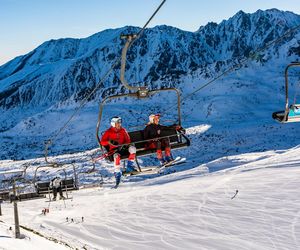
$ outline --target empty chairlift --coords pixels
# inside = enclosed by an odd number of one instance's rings
[[[299,122],[300,120],[300,104],[295,103],[290,105],[289,104],[289,91],[288,72],[289,68],[294,67],[300,66],[300,62],[295,62],[288,65],[285,70],[285,96],[286,94],[285,103],[285,110],[281,111],[274,112],[272,115],[272,118],[282,123]]]

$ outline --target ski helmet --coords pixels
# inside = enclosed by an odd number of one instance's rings
[[[114,117],[111,119],[111,125],[112,127],[116,127],[116,123],[121,123],[122,121],[121,117],[116,117],[118,116]]]
[[[160,114],[151,114],[149,117],[149,121],[150,123],[154,123],[154,118],[156,117],[160,117]]]

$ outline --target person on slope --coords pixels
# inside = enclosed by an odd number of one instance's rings
[[[126,130],[126,129],[122,127],[122,121],[121,117],[113,117],[111,120],[111,127],[105,131],[100,141],[101,145],[107,148],[109,152],[113,152],[114,166],[114,173],[116,181],[116,188],[119,184],[121,179],[122,172],[121,163],[121,154],[129,154],[126,168],[124,172],[130,173],[136,171],[134,167],[134,163],[136,156],[136,149],[134,145],[130,145],[131,141],[129,135]]]
[[[160,114],[151,114],[149,117],[149,122],[145,128],[144,131],[144,139],[147,140],[152,139],[146,143],[146,148],[151,149],[156,149],[157,157],[157,158],[160,162],[161,166],[173,160],[171,153],[170,141],[169,138],[159,138],[162,137],[162,130],[169,130],[170,128],[166,126],[159,124],[160,116]],[[165,150],[165,157],[163,157],[162,148],[166,149]],[[177,129],[181,128],[178,126],[176,126],[176,130]]]

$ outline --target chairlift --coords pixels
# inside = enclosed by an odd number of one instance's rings
[[[25,169],[21,170],[15,170],[1,171],[0,174],[1,183],[0,190],[0,200],[20,201],[24,201],[32,199],[41,198],[36,192],[30,192],[27,186],[22,185],[26,183],[28,184],[25,178],[27,166],[25,166]],[[13,190],[15,190],[15,194]],[[3,185],[6,184],[5,186]]]
[[[62,179],[62,188],[64,192],[65,190],[68,197],[68,191],[74,190],[78,190],[78,180],[75,169],[75,167],[72,163],[74,173],[74,177],[69,177],[67,174],[66,167],[64,168],[57,168],[56,174],[57,174],[64,177],[60,178]],[[49,194],[50,196],[51,190],[49,186],[50,186],[51,178],[49,178],[46,180],[39,180],[38,176],[37,175],[40,169],[43,168],[54,168],[54,167],[50,165],[46,165],[44,166],[38,166],[35,170],[33,181],[35,187],[38,194]]]
[[[288,72],[289,68],[294,67],[300,66],[300,62],[293,62],[286,67],[285,72],[285,91],[286,97],[285,110],[283,111],[279,111],[275,112],[272,114],[272,118],[282,123],[299,122],[300,120],[300,104],[296,104],[296,103],[289,105],[288,86]]]
[[[166,88],[162,89],[150,90],[145,86],[140,86],[134,87],[129,85],[125,79],[125,73],[126,57],[127,51],[130,45],[137,36],[134,34],[127,35],[121,35],[121,39],[126,39],[126,42],[122,50],[120,79],[122,84],[130,91],[126,94],[120,94],[106,97],[102,101],[99,106],[98,120],[96,128],[96,138],[100,148],[104,154],[109,150],[102,146],[100,142],[101,141],[100,136],[101,135],[100,130],[102,115],[104,106],[106,102],[112,100],[126,97],[131,98],[135,98],[139,99],[148,98],[158,93],[167,92],[175,92],[177,96],[177,114],[178,116],[176,124],[177,125],[181,126],[180,93],[178,89],[174,88]],[[163,130],[161,134],[161,138],[169,138],[171,149],[178,149],[189,146],[190,142],[189,138],[185,134],[185,129],[176,130],[175,125],[170,125],[167,130]],[[134,131],[128,131],[131,140],[131,144],[134,144],[137,150],[136,156],[144,156],[152,154],[157,151],[154,149],[146,149],[145,145],[149,140],[145,140],[143,134],[143,130],[138,130]],[[127,159],[130,153],[122,153],[121,159]],[[107,155],[106,159],[112,162],[113,158],[112,155]]]

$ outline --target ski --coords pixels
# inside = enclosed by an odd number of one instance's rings
[[[176,157],[174,160],[167,163],[160,167],[159,166],[158,172],[160,173],[165,169],[172,166],[184,163],[186,162],[186,158],[185,157],[181,158],[183,157]]]
[[[151,166],[147,167],[143,167],[142,166],[141,171],[135,171],[128,173],[123,173],[124,176],[135,176],[145,174],[153,174],[157,173],[160,167],[156,166]]]
[[[178,156],[173,160],[161,166],[153,166],[145,167],[141,168],[141,173],[140,171],[136,171],[129,173],[123,173],[123,175],[128,176],[132,176],[144,174],[155,174],[160,173],[166,168],[186,162],[186,158],[183,158]]]
[[[129,173],[125,172],[122,174],[125,176],[130,176],[137,175],[145,173],[152,173],[153,171],[157,171],[158,169],[158,167],[156,166],[153,166],[149,167],[145,167],[141,168],[141,171],[134,171]]]
[[[177,156],[176,158],[168,162],[167,162],[160,167],[165,167],[169,166],[173,164],[181,159],[181,157]]]

